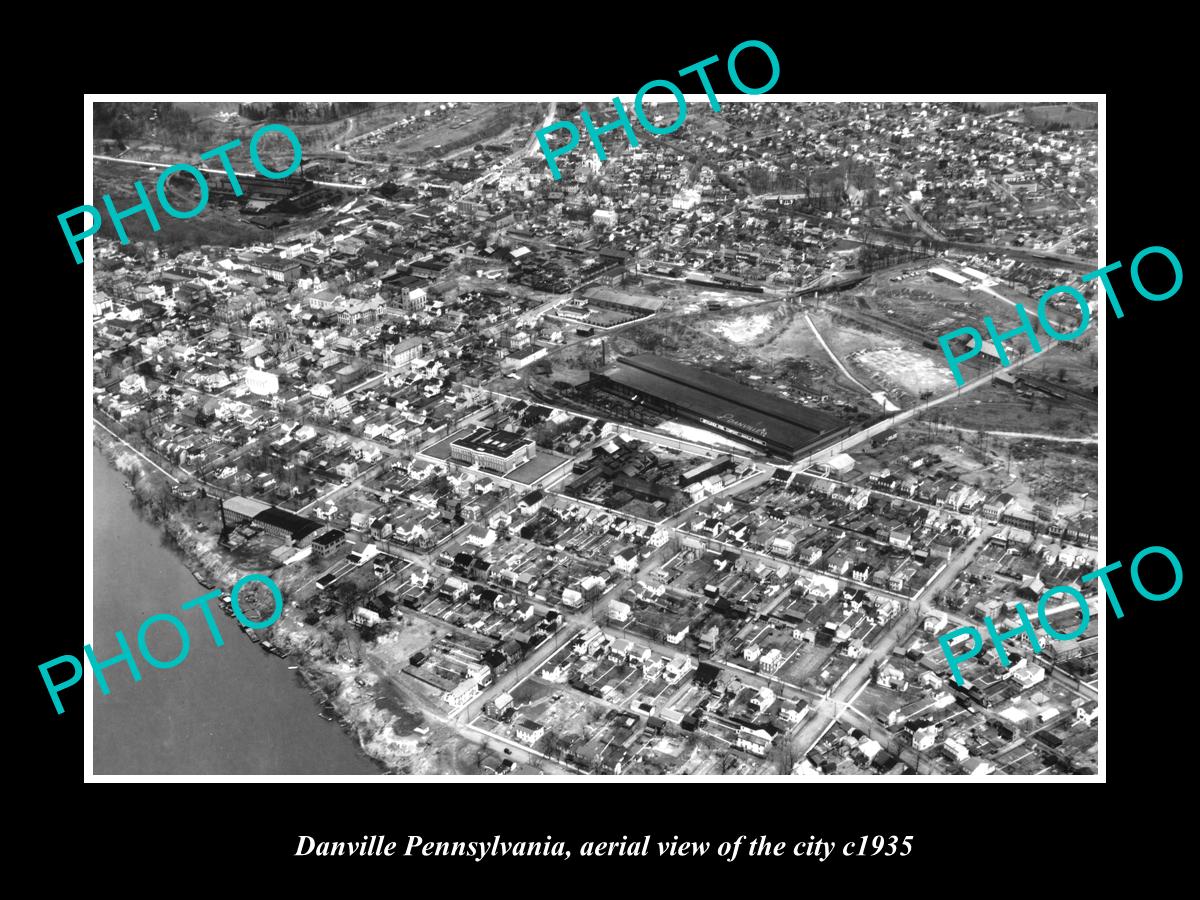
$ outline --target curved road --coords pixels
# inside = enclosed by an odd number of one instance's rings
[[[859,387],[865,393],[870,396],[872,392],[852,375],[828,345],[819,332],[808,313],[803,313],[806,321],[817,340],[829,356],[841,371],[851,382]]]

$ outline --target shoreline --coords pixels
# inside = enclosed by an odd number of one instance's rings
[[[379,681],[366,662],[355,666],[335,658],[329,659],[319,652],[322,644],[300,627],[282,627],[296,610],[285,602],[284,613],[276,624],[254,635],[266,638],[287,654],[286,660],[295,664],[296,685],[315,698],[314,715],[337,723],[344,734],[352,738],[360,755],[374,763],[381,775],[412,773],[425,761],[420,752],[427,745],[425,740],[414,740],[415,734],[398,734],[390,727],[399,717],[377,706],[374,695],[366,691]],[[93,427],[92,443],[117,474],[122,477],[140,517],[149,522],[168,539],[164,542],[204,591],[221,590],[226,599],[233,584],[245,573],[216,542],[217,534],[199,531],[177,511],[163,512],[147,508],[147,501],[138,494],[138,485],[155,482],[171,488],[162,470],[102,428]],[[279,566],[267,572],[285,594],[301,576]],[[410,703],[413,715],[433,726],[415,703]],[[250,639],[241,626],[234,630]],[[219,604],[224,611],[228,604]]]

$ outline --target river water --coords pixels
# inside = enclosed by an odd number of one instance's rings
[[[94,772],[99,775],[164,774],[230,775],[247,774],[311,775],[330,774],[357,775],[381,774],[377,765],[360,752],[355,738],[344,733],[337,724],[318,717],[319,707],[290,666],[294,662],[269,655],[243,636],[233,619],[214,609],[214,618],[226,643],[217,648],[198,608],[181,611],[180,604],[205,593],[177,554],[162,544],[160,530],[139,518],[120,474],[93,448],[94,496],[94,613],[93,648],[100,662],[120,652],[113,632],[121,630],[133,651],[143,678],[136,683],[124,662],[103,670],[112,692],[106,697],[94,683]],[[136,650],[136,634],[145,619],[160,612],[174,615],[186,624],[191,641],[189,654],[175,669],[151,669]],[[169,623],[158,623],[147,635],[148,649],[160,660],[172,660],[180,650],[179,638]],[[91,667],[85,663],[85,678],[92,679]]]

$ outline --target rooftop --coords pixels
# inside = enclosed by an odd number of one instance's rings
[[[224,511],[239,514],[252,519],[271,507],[270,504],[250,498],[238,496],[234,496],[223,500]]]
[[[654,396],[690,412],[695,418],[716,427],[756,436],[769,444],[794,453],[842,427],[843,423],[831,415],[771,396],[704,371],[657,356],[620,357],[616,367],[604,373],[605,377],[634,391]]]
[[[519,434],[501,429],[481,428],[476,429],[471,435],[453,441],[452,446],[457,446],[475,452],[481,452],[501,456],[509,456],[524,445],[531,444],[530,440]]]

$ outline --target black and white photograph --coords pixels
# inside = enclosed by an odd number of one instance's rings
[[[1120,629],[1102,542],[1101,318],[1115,330],[1124,309],[1170,302],[1179,249],[1153,244],[1123,259],[1118,303],[1102,239],[1105,96],[1094,94],[809,97],[766,90],[771,47],[750,40],[726,73],[725,52],[702,84],[695,71],[618,96],[324,95],[290,99],[90,94],[84,108],[90,191],[60,217],[62,255],[84,274],[90,337],[86,483],[87,645],[41,669],[47,708],[84,719],[87,780],[150,776],[376,779],[743,780],[1103,780],[1102,621]],[[1147,531],[1143,554],[1121,560],[1144,598],[1167,600],[1179,558]]]
[[[1186,788],[1194,608],[1189,601],[1194,320],[1183,281],[1191,223],[1186,30],[1165,11],[987,10],[959,6],[730,8],[378,8],[187,10],[129,5],[73,9],[21,31],[9,117],[10,397],[8,423],[11,735],[18,874],[44,890],[200,890],[511,896],[667,893],[673,899],[1021,890],[1092,895],[1143,869],[1171,882],[1193,851],[1176,812]],[[65,579],[66,456],[83,450],[83,590]],[[82,328],[83,381],[62,360],[60,318]]]

